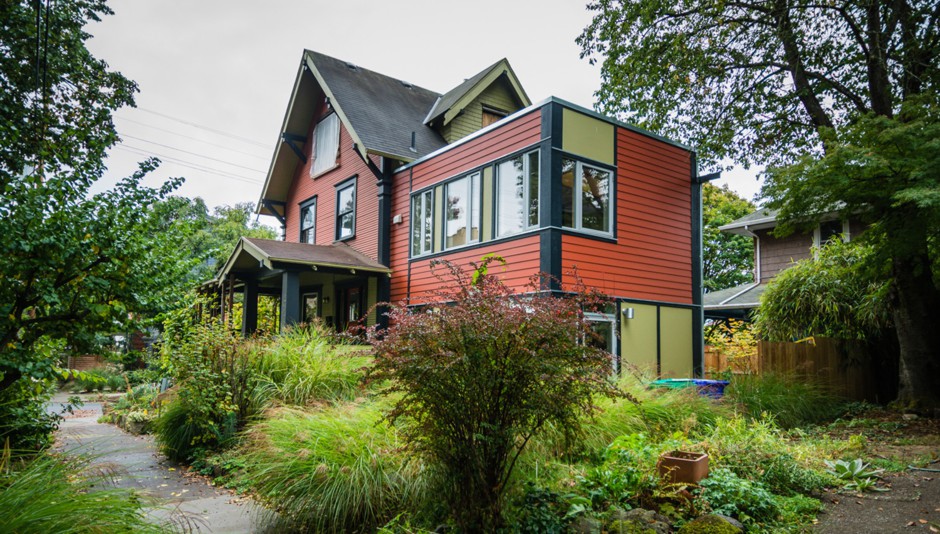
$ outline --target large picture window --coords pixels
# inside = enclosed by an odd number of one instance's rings
[[[502,236],[514,234],[530,228],[538,226],[539,159],[539,151],[534,151],[499,163],[496,170],[497,180],[497,236]]]
[[[476,173],[449,183],[445,186],[446,217],[445,230],[445,248],[452,248],[479,241],[480,235],[480,173]]]
[[[412,214],[411,218],[412,230],[412,256],[416,256],[429,253],[433,250],[433,190],[429,190],[412,197]]]
[[[336,239],[341,240],[353,237],[355,233],[356,182],[354,178],[341,184],[337,188],[336,223]]]
[[[316,197],[300,205],[300,243],[315,244],[316,240],[315,236],[316,232]]]
[[[316,125],[313,137],[312,156],[313,161],[310,170],[310,176],[316,176],[336,166],[339,143],[340,123],[337,114],[334,112],[324,118]]]
[[[595,232],[612,233],[611,198],[612,172],[570,159],[562,159],[562,223],[564,227]]]

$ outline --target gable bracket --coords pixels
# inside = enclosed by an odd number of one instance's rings
[[[278,211],[277,207],[280,207],[283,212],[286,206],[285,202],[269,200],[270,199],[263,199],[262,203],[272,214],[281,224],[282,226],[286,226],[286,220],[285,215]]]
[[[306,141],[306,137],[285,132],[282,135],[282,140],[287,144],[303,163],[307,163],[307,158],[301,148]],[[302,144],[299,147],[296,143]]]

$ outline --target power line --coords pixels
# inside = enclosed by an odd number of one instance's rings
[[[138,137],[124,134],[120,134],[124,137],[141,141],[165,148],[192,155],[209,160],[244,169],[259,173],[263,173],[264,171],[249,167],[237,164],[221,159],[203,155],[198,153],[159,143]]]
[[[204,130],[252,144],[265,148],[271,148],[267,145],[248,138],[236,135],[193,122],[160,112],[145,108],[139,107],[136,109],[172,120],[186,125]]]
[[[156,126],[143,122],[124,117],[118,117],[119,120],[133,123],[152,129],[172,134],[176,136],[181,137],[224,149],[233,152],[243,154],[261,159],[267,159],[267,156],[259,156],[252,154],[248,154],[240,150],[232,148],[231,147],[184,134],[168,129]]]
[[[221,177],[252,184],[254,185],[261,184],[261,180],[251,178],[226,172],[218,169],[203,166],[196,163],[190,162],[139,148],[125,145],[117,145],[115,148],[123,150],[146,157],[157,157],[164,161],[202,172],[217,175]]]

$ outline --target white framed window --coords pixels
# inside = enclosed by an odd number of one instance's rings
[[[534,151],[499,163],[496,167],[497,237],[514,234],[538,226],[539,222],[539,151]]]
[[[612,193],[613,179],[612,172],[604,169],[571,159],[562,159],[562,226],[568,228],[595,233],[612,234]]]
[[[345,181],[337,186],[336,219],[336,240],[342,240],[354,237],[355,233],[356,191],[356,179],[355,178]]]
[[[310,176],[314,177],[336,166],[339,146],[340,122],[336,113],[334,111],[321,120],[316,126],[313,135],[313,141],[311,155],[313,160],[310,169]]]
[[[316,240],[316,197],[302,203],[300,207],[300,234],[299,243],[315,244]]]
[[[589,324],[593,334],[588,342],[591,345],[606,351],[611,354],[611,360],[612,368],[615,373],[619,372],[619,361],[616,330],[617,322],[614,314],[589,312],[584,317]]]
[[[445,185],[445,250],[477,242],[480,238],[480,173],[478,172],[450,182]]]
[[[412,235],[412,240],[411,253],[413,257],[432,252],[433,248],[433,190],[428,190],[412,197],[411,215]]]
[[[845,242],[850,241],[849,229],[849,225],[848,221],[832,220],[830,221],[824,221],[819,223],[814,230],[814,246],[819,247],[835,239],[840,238]]]

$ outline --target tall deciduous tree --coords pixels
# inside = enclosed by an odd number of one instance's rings
[[[118,140],[111,118],[113,110],[132,103],[136,85],[91,56],[84,44],[89,36],[83,29],[85,23],[110,12],[103,1],[61,0],[54,3],[0,2],[0,158],[0,340],[0,434],[12,434],[15,441],[23,405],[42,399],[42,385],[55,375],[55,362],[47,351],[35,350],[50,340],[65,340],[74,351],[94,342],[94,333],[111,330],[141,313],[162,310],[172,299],[178,286],[173,233],[157,231],[159,221],[151,207],[180,184],[176,179],[155,190],[140,183],[157,162],[145,162],[139,171],[105,192],[92,195],[89,189],[103,175],[106,150]]]
[[[703,286],[706,292],[720,290],[753,281],[753,240],[747,237],[720,232],[719,227],[751,213],[756,209],[752,203],[742,198],[725,186],[720,188],[706,182],[703,187],[702,195],[703,241]]]
[[[940,331],[930,317],[940,302],[940,291],[930,275],[929,249],[936,237],[936,193],[938,168],[929,155],[936,140],[925,133],[933,128],[940,75],[940,5],[931,0],[838,0],[831,2],[780,0],[713,2],[700,0],[599,0],[588,7],[598,13],[579,39],[584,57],[603,61],[598,107],[699,147],[703,161],[716,162],[726,157],[743,164],[767,164],[772,169],[765,193],[786,220],[812,221],[830,210],[863,215],[878,230],[869,235],[889,261],[893,295],[892,310],[901,350],[900,396],[905,400],[940,408]],[[887,149],[895,139],[905,143],[882,164],[871,150]],[[894,168],[906,154],[916,154],[917,163]],[[837,186],[827,187],[822,171],[841,178]],[[843,154],[817,167],[810,162],[835,153]],[[825,202],[809,201],[818,194]],[[781,170],[797,162],[792,171]]]

